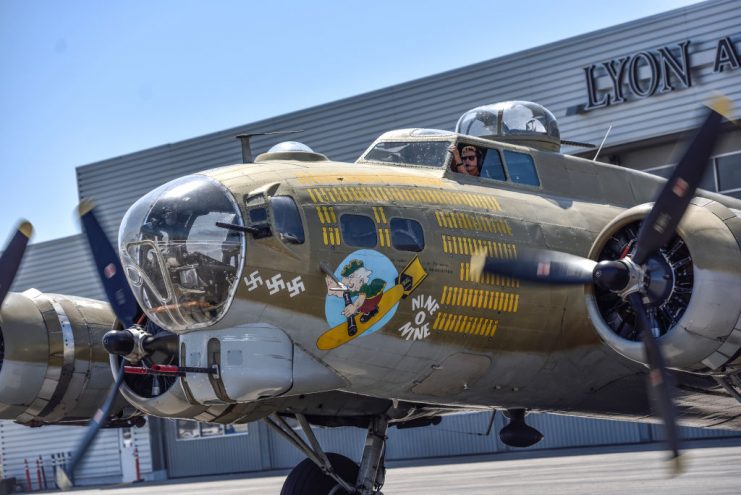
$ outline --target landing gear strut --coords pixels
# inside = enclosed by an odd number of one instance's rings
[[[385,476],[385,468],[383,465],[383,454],[385,450],[386,433],[388,428],[388,418],[381,416],[376,416],[370,420],[369,427],[358,476],[356,483],[356,487],[358,495],[371,495],[379,492],[383,484]]]
[[[371,419],[360,466],[344,456],[334,453],[325,453],[321,448],[306,418],[301,414],[294,414],[308,442],[301,438],[282,417],[274,414],[266,419],[267,424],[301,451],[308,457],[294,468],[289,474],[281,491],[281,495],[383,495],[380,491],[385,477],[384,456],[388,418],[384,416],[376,416]]]

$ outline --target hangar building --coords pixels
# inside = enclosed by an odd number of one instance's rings
[[[144,194],[169,180],[205,169],[242,162],[237,134],[286,129],[305,129],[298,139],[336,161],[354,161],[379,134],[391,129],[418,127],[452,130],[460,114],[479,105],[508,100],[530,100],[542,104],[557,117],[563,139],[599,144],[610,129],[599,160],[666,176],[673,164],[675,146],[699,123],[701,102],[714,92],[724,93],[741,108],[741,3],[737,0],[712,0],[337,101],[78,167],[77,174],[79,198],[94,198],[107,235],[116,239],[119,223],[128,207]],[[152,419],[143,429],[103,431],[90,454],[106,462],[84,462],[77,476],[82,484],[121,482],[131,478],[133,451],[137,449],[142,473],[150,479],[289,468],[300,459],[296,451],[259,422],[237,429],[201,423]],[[82,237],[78,235],[31,245],[13,287],[16,292],[31,289],[105,299]],[[487,414],[451,416],[435,427],[397,431],[392,430],[387,459],[402,459],[508,451],[496,436],[479,436],[487,427]],[[533,414],[532,424],[545,433],[546,439],[531,449],[647,442],[660,438],[654,426]],[[81,428],[46,427],[35,429],[0,421],[0,443],[3,475],[25,480],[24,460],[33,465],[40,456],[49,470],[57,457],[73,448]],[[729,126],[722,135],[703,187],[741,198],[741,130]],[[317,430],[327,450],[358,456],[365,432],[353,429]],[[256,136],[251,146],[260,153],[282,140],[280,136]],[[735,436],[730,432],[682,429],[686,437]],[[596,151],[567,146],[562,151],[592,158]],[[502,425],[502,417],[497,417],[495,430]]]

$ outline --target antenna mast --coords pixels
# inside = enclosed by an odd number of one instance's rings
[[[611,124],[608,129],[593,159],[593,162],[596,162],[598,157],[609,134],[612,128],[612,124]]]

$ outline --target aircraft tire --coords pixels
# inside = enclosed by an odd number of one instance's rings
[[[336,481],[330,477],[325,475],[315,463],[307,458],[294,467],[286,478],[281,491],[281,495],[327,495],[331,493],[338,495],[347,494],[341,489],[331,492],[337,485]],[[338,475],[353,485],[357,478],[359,467],[353,460],[336,453],[327,453],[327,456]]]

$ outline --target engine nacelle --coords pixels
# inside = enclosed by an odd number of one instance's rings
[[[183,388],[179,377],[144,375],[126,375],[120,391],[123,396],[140,410],[148,414],[160,417],[194,419],[209,422],[223,413],[225,408],[221,407],[210,408],[197,403],[188,397]],[[117,370],[120,365],[120,356],[110,355],[110,368]]]
[[[717,202],[696,197],[690,205],[677,230],[677,235],[649,263],[662,275],[652,291],[648,307],[660,330],[660,342],[669,367],[691,371],[717,370],[724,366],[741,363],[741,218],[741,212],[734,212]],[[629,359],[646,364],[644,349],[638,334],[633,327],[632,310],[615,295],[603,292],[590,286],[587,290],[586,298],[589,314],[600,336],[615,350]],[[637,234],[639,222],[646,217],[652,205],[647,204],[634,207],[622,213],[600,233],[589,254],[590,258],[597,260],[620,258],[630,249],[630,242]]]
[[[260,399],[292,397],[302,395],[336,390],[345,386],[346,382],[293,343],[286,333],[274,326],[263,324],[249,324],[218,330],[200,330],[181,335],[179,356],[152,355],[152,359],[161,364],[179,364],[194,368],[208,369],[216,366],[219,370],[218,375],[188,372],[186,377],[155,377],[151,375],[127,375],[121,389],[122,394],[140,410],[159,417],[185,418],[217,423],[240,422],[262,418],[273,410],[260,405]],[[111,367],[118,369],[119,357],[111,356]]]
[[[0,419],[12,419],[19,423],[34,426],[49,424],[86,424],[100,405],[113,381],[108,364],[108,354],[102,346],[102,335],[109,330],[115,318],[108,304],[90,299],[53,294],[45,294],[32,289],[22,293],[8,293],[0,315]],[[136,413],[119,395],[111,413],[124,424],[130,415]]]

